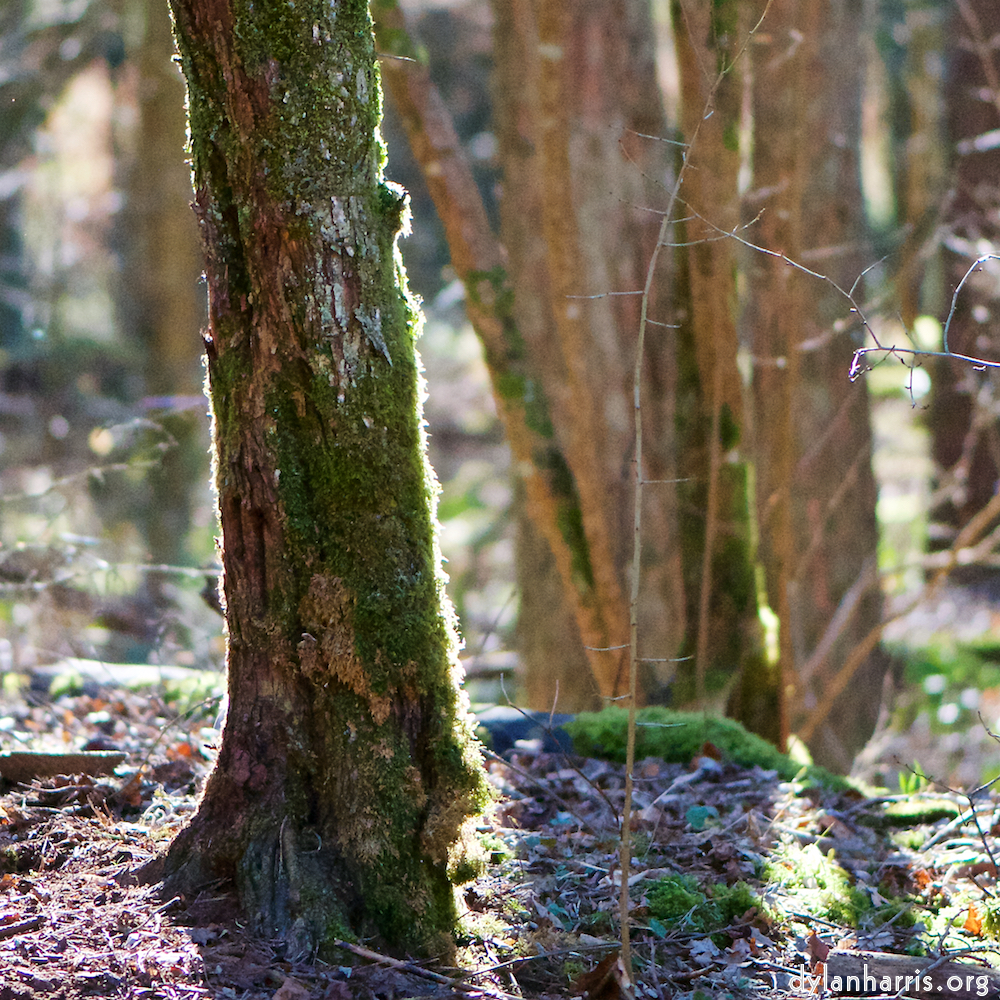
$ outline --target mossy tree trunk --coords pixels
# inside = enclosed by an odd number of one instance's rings
[[[680,323],[677,380],[680,521],[689,620],[693,623],[683,651],[694,656],[678,669],[682,702],[704,705],[726,692],[725,710],[752,730],[783,748],[787,733],[781,725],[780,690],[775,665],[767,663],[759,622],[747,457],[753,436],[746,432],[746,408],[737,359],[737,290],[738,244],[718,238],[720,231],[734,231],[739,221],[740,128],[745,85],[743,66],[735,62],[753,25],[744,3],[728,0],[709,5],[674,2],[672,11],[681,89],[681,126],[688,149],[681,193],[687,207],[682,242],[687,245],[685,270],[676,290]]]
[[[170,0],[188,93],[195,202],[207,253],[209,325],[205,336],[213,411],[228,636],[229,712],[218,760],[195,818],[175,839],[166,860],[166,890],[193,890],[213,878],[232,880],[259,933],[284,938],[293,952],[303,952],[353,930],[399,950],[426,952],[446,948],[455,915],[452,880],[468,870],[461,851],[467,822],[484,805],[484,778],[459,691],[454,626],[443,590],[433,515],[434,481],[426,462],[414,341],[418,319],[407,293],[396,244],[406,208],[403,193],[382,180],[383,149],[378,138],[381,93],[367,4],[364,0],[255,4],[240,0]]]

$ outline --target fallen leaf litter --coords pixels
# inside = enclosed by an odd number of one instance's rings
[[[127,760],[114,774],[45,776],[7,787],[0,801],[0,1000],[95,997],[254,1000],[475,996],[700,998],[807,995],[805,980],[844,949],[901,957],[921,947],[992,958],[990,894],[995,881],[994,832],[1000,825],[996,799],[986,790],[975,799],[978,830],[961,795],[922,792],[925,811],[917,826],[901,826],[889,813],[905,796],[870,797],[782,780],[772,772],[743,768],[703,756],[685,766],[647,759],[636,767],[635,860],[630,875],[636,983],[627,982],[615,947],[618,885],[617,828],[625,784],[621,767],[603,761],[527,752],[486,763],[503,798],[480,830],[491,862],[482,878],[459,891],[463,910],[457,969],[388,963],[358,941],[328,962],[290,963],[279,946],[247,938],[222,887],[209,887],[199,900],[162,899],[155,886],[140,885],[133,874],[161,850],[192,811],[212,758],[214,704],[191,706],[166,701],[163,690],[102,689],[33,705],[17,699],[3,705],[4,750],[126,752]]]

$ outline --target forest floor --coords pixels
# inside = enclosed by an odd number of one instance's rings
[[[721,761],[711,744],[687,766],[649,759],[636,766],[635,861],[630,874],[635,984],[624,977],[618,946],[618,829],[624,784],[622,768],[603,761],[527,752],[488,761],[491,777],[504,796],[481,830],[491,861],[486,876],[464,888],[457,968],[393,964],[357,944],[331,961],[291,962],[278,946],[248,938],[235,915],[195,925],[188,914],[192,900],[162,898],[156,887],[140,884],[134,873],[162,850],[195,807],[197,793],[211,765],[214,705],[163,687],[142,691],[91,682],[63,695],[7,696],[0,708],[0,732],[32,752],[119,751],[128,755],[114,773],[31,778],[27,772],[0,797],[0,999],[112,997],[128,1000],[346,1000],[350,998],[482,997],[689,998],[817,995],[823,968],[835,976],[863,958],[874,976],[910,974],[934,961],[932,991],[949,998],[993,995],[999,981],[980,961],[995,958],[990,936],[1000,923],[992,892],[996,874],[994,834],[1000,831],[1000,803],[988,788],[971,796],[937,791],[915,778],[896,796],[839,790]]]

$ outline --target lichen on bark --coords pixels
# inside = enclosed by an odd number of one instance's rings
[[[455,623],[444,592],[434,515],[436,484],[428,466],[420,407],[423,389],[414,344],[420,318],[408,294],[396,240],[406,216],[405,196],[381,176],[385,155],[378,133],[382,102],[367,5],[363,0],[300,0],[294,5],[231,0],[170,0],[182,65],[187,81],[195,203],[206,251],[210,320],[205,336],[215,427],[215,475],[222,528],[223,587],[227,616],[230,709],[218,760],[195,818],[177,837],[166,859],[166,888],[191,893],[211,879],[230,880],[259,932],[285,941],[294,953],[321,948],[347,933],[374,935],[398,951],[433,952],[446,948],[455,917],[452,878],[468,870],[469,822],[488,799],[479,755],[460,688]]]

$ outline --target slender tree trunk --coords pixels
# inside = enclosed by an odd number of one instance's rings
[[[417,63],[401,11],[393,0],[381,0],[376,5],[378,41],[383,51],[404,58],[386,61],[387,82],[445,229],[453,264],[466,289],[466,312],[482,342],[500,417],[523,485],[526,508],[551,552],[568,604],[559,615],[566,625],[571,617],[585,646],[574,659],[589,665],[589,670],[575,673],[577,707],[589,706],[595,692],[610,698],[621,692],[621,656],[608,652],[616,624],[598,594],[577,482],[555,428],[552,403],[529,350],[530,327],[523,328],[524,314],[514,312],[514,292],[503,249],[490,229],[486,212],[449,116],[425,68]],[[550,704],[553,687],[547,684],[542,703]]]
[[[658,94],[649,10],[640,2],[562,4],[522,1],[496,4],[496,116],[504,185],[500,222],[516,294],[514,305],[535,372],[552,404],[553,422],[577,486],[594,579],[615,646],[628,636],[627,598],[631,571],[634,431],[632,416],[634,358],[641,291],[661,221],[654,209],[665,202],[675,159]],[[675,671],[673,663],[688,627],[676,499],[675,336],[671,323],[672,254],[665,253],[649,315],[659,324],[648,338],[643,390],[647,436],[645,477],[661,481],[644,489],[644,544],[640,601],[640,655],[661,662],[644,668],[642,698],[662,699]],[[544,658],[527,663],[528,685],[540,708],[573,672],[571,658],[560,665]]]
[[[941,11],[949,41],[946,53],[947,71],[944,82],[945,116],[952,148],[952,197],[945,211],[946,248],[942,251],[946,288],[950,295],[984,247],[996,246],[1000,230],[995,221],[1000,200],[1000,149],[980,140],[1000,127],[1000,56],[995,45],[1000,29],[1000,6],[987,0],[962,0]],[[955,536],[995,494],[1000,473],[1000,426],[996,418],[1000,381],[995,371],[977,372],[964,363],[935,358],[929,420],[936,480],[930,540],[932,548],[948,548]],[[948,348],[973,357],[997,358],[992,321],[1000,308],[994,274],[988,280],[972,279],[964,287],[951,323]],[[984,574],[981,568],[958,569],[958,576],[971,580]]]
[[[234,0],[170,0],[188,91],[196,208],[208,256],[209,325],[205,340],[215,423],[215,469],[222,526],[230,705],[220,753],[196,817],[176,838],[167,857],[167,891],[194,890],[211,879],[232,880],[258,932],[283,938],[294,952],[328,944],[347,932],[376,936],[392,948],[426,952],[448,947],[455,914],[452,879],[471,874],[462,854],[467,821],[484,804],[484,778],[459,691],[454,625],[443,590],[433,516],[434,480],[426,462],[414,341],[418,323],[395,243],[406,213],[405,195],[382,179],[381,94],[367,4],[361,0],[250,5]]]
[[[755,253],[749,258],[749,303],[745,322],[753,342],[758,517],[769,598],[780,619],[783,681],[790,696],[793,732],[820,702],[851,650],[881,618],[881,600],[876,569],[877,532],[867,392],[864,380],[848,381],[851,356],[862,332],[840,326],[850,307],[840,294],[773,257]],[[860,90],[864,61],[859,35],[860,5],[849,0],[820,4],[791,0],[773,0],[763,30],[749,50],[753,55],[754,188],[747,200],[747,215],[758,219],[750,234],[755,241],[829,276],[843,288],[850,288],[865,265],[858,165]],[[808,744],[818,762],[846,770],[872,731],[880,701],[886,660],[877,651],[862,665]]]
[[[519,677],[517,696],[520,702],[532,709],[565,712],[598,711],[604,706],[590,672],[587,653],[561,577],[550,547],[523,503],[516,504],[515,570],[519,598],[516,631]],[[614,660],[621,661],[620,653]]]
[[[561,265],[551,253],[564,245],[564,233],[538,225],[546,201],[542,146],[538,132],[541,66],[536,3],[495,3],[495,113],[503,178],[501,233],[515,294],[514,312],[525,340],[532,370],[550,402],[555,436],[578,491],[591,585],[608,623],[603,665],[614,670],[615,689],[598,691],[580,682],[579,654],[572,644],[554,648],[549,628],[572,635],[564,610],[566,591],[536,534],[523,525],[519,534],[518,584],[521,591],[519,635],[526,701],[539,710],[557,702],[563,710],[599,707],[591,702],[595,694],[622,694],[627,677],[623,644],[628,636],[623,567],[624,550],[610,541],[623,527],[631,504],[626,492],[628,467],[622,462],[610,477],[596,468],[608,434],[597,414],[605,405],[620,406],[618,394],[627,359],[615,359],[600,392],[586,392],[590,377],[584,366],[608,363],[608,345],[594,352],[591,329],[592,310],[599,309],[612,326],[615,320],[595,301],[565,299],[566,294],[586,294],[588,267],[607,253],[608,245],[584,246],[572,232]],[[584,212],[576,169],[550,163],[551,188],[560,175],[563,189],[548,215],[557,219],[568,210],[571,230]],[[574,41],[549,42],[562,53],[552,70],[550,103],[561,104],[572,75],[583,67],[574,64]],[[569,138],[565,130],[548,140],[550,161],[562,150],[565,164]],[[557,23],[554,29],[582,35],[587,6],[579,5],[573,26]],[[603,65],[605,39],[595,31],[593,56]],[[560,294],[553,286],[552,267],[563,267],[565,289]],[[570,106],[562,106],[557,118],[564,123],[579,119]],[[593,177],[601,171],[604,143],[590,165]],[[559,334],[556,313],[573,317]],[[580,422],[580,398],[590,421],[590,431]],[[567,357],[578,357],[576,379],[571,376]],[[567,355],[568,337],[585,337]],[[609,17],[608,27],[621,28],[619,17]],[[591,544],[597,524],[600,540],[597,549]],[[581,479],[589,483],[589,497],[580,488]],[[609,326],[603,332],[612,340],[617,333]],[[594,639],[582,633],[584,645],[592,645]],[[627,422],[620,420],[618,430],[627,432]],[[595,560],[602,564],[601,573],[594,573]]]
[[[705,706],[710,696],[733,687],[726,710],[753,730],[779,745],[787,735],[780,726],[779,687],[774,666],[766,664],[758,620],[747,459],[746,410],[737,359],[737,243],[718,236],[736,228],[739,218],[740,129],[743,111],[744,67],[734,60],[745,48],[752,23],[745,15],[747,5],[730,1],[713,5],[680,0],[672,8],[681,87],[681,125],[688,147],[681,195],[685,206],[677,211],[688,219],[683,229],[687,260],[686,277],[678,363],[680,434],[679,492],[689,622],[693,623],[684,649],[694,657],[681,671],[681,699]]]

